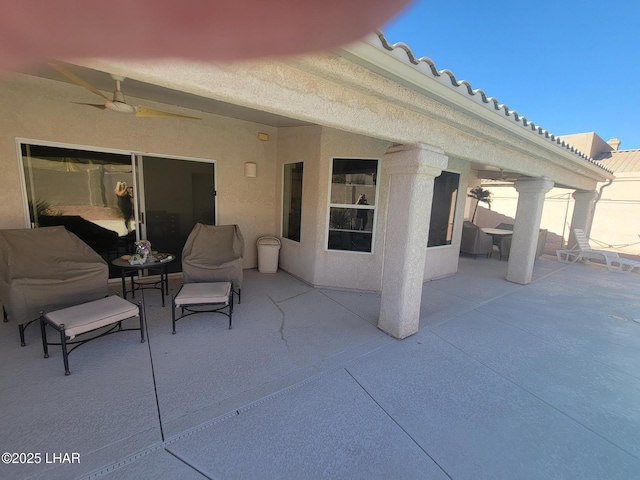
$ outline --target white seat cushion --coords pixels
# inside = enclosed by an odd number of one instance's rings
[[[175,298],[175,306],[203,304],[228,304],[231,291],[231,282],[211,282],[207,283],[191,283],[185,284]]]
[[[105,326],[109,325],[128,318],[139,316],[139,310],[138,306],[117,296],[110,296],[101,299],[70,307],[45,314],[45,318],[51,323],[59,327],[64,323],[66,336],[72,339],[77,335]]]

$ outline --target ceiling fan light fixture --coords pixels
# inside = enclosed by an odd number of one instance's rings
[[[135,114],[136,117],[167,118],[175,118],[201,120],[200,118],[154,109],[140,105],[134,106],[126,103],[125,97],[121,90],[121,83],[127,78],[123,76],[112,74],[110,76],[116,83],[116,88],[113,94],[113,99],[111,100],[99,90],[70,71],[63,66],[51,63],[51,66],[74,83],[105,99],[104,105],[86,104],[101,109],[108,109],[120,113]]]
[[[121,113],[135,113],[136,109],[134,106],[122,102],[116,101],[106,101],[105,106],[109,109]]]

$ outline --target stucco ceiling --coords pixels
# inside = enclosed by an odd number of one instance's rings
[[[211,99],[127,78],[121,85],[121,89],[127,99],[132,98],[157,102],[189,109],[277,127],[283,127],[309,125],[309,123],[298,120]],[[70,71],[102,92],[110,99],[115,88],[115,82],[108,73],[69,64],[62,64]],[[74,84],[72,81],[51,67],[45,66],[39,68],[23,72],[37,77]],[[95,94],[95,104],[101,103],[102,99]],[[87,95],[83,94],[79,99],[79,103],[85,101]],[[83,87],[77,87],[88,93]]]

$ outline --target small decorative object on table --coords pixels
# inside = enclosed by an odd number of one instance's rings
[[[147,260],[147,258],[151,252],[151,243],[147,240],[140,240],[135,242],[136,250],[136,254],[132,256],[129,260],[129,264],[144,264]]]
[[[140,254],[135,254],[130,256],[128,260],[129,264],[134,265],[140,265],[145,263],[146,261],[146,257],[144,257]]]
[[[111,261],[112,265],[120,269],[122,277],[122,291],[125,301],[129,292],[135,299],[135,291],[147,288],[155,288],[161,290],[162,294],[162,306],[164,306],[164,296],[169,293],[168,288],[168,278],[167,265],[176,259],[175,255],[164,253],[151,252],[146,259],[139,254],[117,258]],[[140,276],[143,271],[150,273],[157,272],[160,276],[159,280],[151,278],[144,278],[134,279],[136,275]],[[127,275],[131,280],[131,286],[127,290],[126,281]]]
[[[158,253],[154,254],[155,259],[160,262],[167,261],[171,256],[170,254],[162,253]]]

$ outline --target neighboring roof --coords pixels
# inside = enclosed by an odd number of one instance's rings
[[[418,68],[424,73],[430,72],[433,77],[441,83],[462,94],[467,94],[474,102],[484,104],[487,108],[500,114],[534,133],[568,150],[576,155],[608,172],[613,174],[611,170],[555,135],[541,128],[514,110],[510,110],[506,104],[500,104],[496,98],[487,96],[483,90],[473,88],[469,82],[465,80],[458,81],[451,70],[438,70],[432,60],[427,57],[416,58],[408,45],[401,43],[390,44],[380,30],[376,34],[383,48],[398,58],[397,51],[403,51],[408,61],[416,67],[422,67],[427,66],[428,68]]]
[[[634,150],[625,150],[605,152],[597,156],[595,160],[602,164],[607,168],[611,170],[615,173],[640,172],[640,149],[636,149]]]
[[[602,154],[614,150],[614,148],[598,135],[594,132],[587,132],[575,134],[563,135],[559,138],[572,145],[589,156],[595,159]]]

